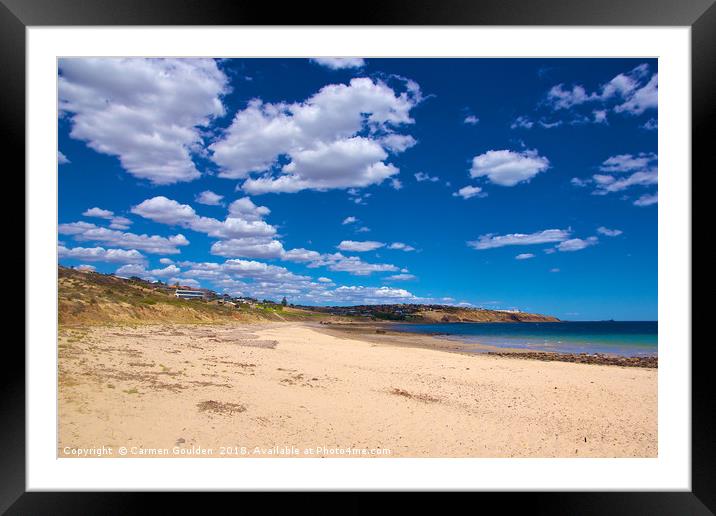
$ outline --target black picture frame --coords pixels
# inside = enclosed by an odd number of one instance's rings
[[[716,80],[716,7],[713,0],[511,0],[470,1],[388,0],[364,2],[352,12],[349,4],[317,2],[274,5],[270,3],[223,0],[143,0],[0,0],[0,72],[3,76],[0,115],[5,155],[13,154],[19,157],[18,167],[24,170],[25,127],[25,30],[28,26],[101,25],[432,25],[667,26],[690,26],[692,38],[692,168],[705,174],[713,168],[713,145]],[[712,514],[716,511],[716,448],[714,444],[714,383],[712,379],[711,343],[706,339],[692,347],[692,488],[691,492],[483,493],[480,497],[497,501],[504,510],[519,506],[538,514]],[[0,458],[0,511],[10,514],[125,514],[147,510],[146,495],[123,493],[25,493],[25,367],[24,351],[17,346],[11,350],[7,344],[2,381],[0,440],[2,451]],[[354,494],[342,502],[342,511],[361,512],[373,510],[373,505]],[[163,513],[175,506],[192,507],[185,495],[162,495]],[[403,509],[413,504],[426,508],[423,496],[413,495]],[[311,512],[325,512],[320,506]]]

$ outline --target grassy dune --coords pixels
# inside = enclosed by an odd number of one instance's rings
[[[325,319],[331,316],[288,307],[274,307],[270,305],[245,306],[237,307],[209,302],[179,299],[170,295],[153,289],[143,282],[123,279],[108,275],[58,267],[58,311],[59,323],[64,326],[84,325],[177,323],[181,324],[276,321],[292,321]]]

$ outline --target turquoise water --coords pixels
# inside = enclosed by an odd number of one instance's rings
[[[470,343],[478,343],[499,347],[568,353],[599,353],[624,356],[657,356],[658,326],[657,321],[638,321],[634,322],[616,321],[596,321],[592,322],[525,323],[452,323],[430,324],[402,324],[392,326],[394,330],[427,334],[440,334],[448,338],[459,340],[465,344],[468,351],[483,351],[478,348],[470,349]]]

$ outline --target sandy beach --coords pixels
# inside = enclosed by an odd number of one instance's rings
[[[657,457],[657,369],[517,359],[446,351],[455,344],[432,337],[411,335],[368,338],[359,332],[342,335],[313,323],[285,323],[232,325],[164,325],[129,327],[62,327],[59,338],[59,387],[58,456],[189,457],[612,457]]]

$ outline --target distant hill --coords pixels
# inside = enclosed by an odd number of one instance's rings
[[[420,323],[488,322],[560,322],[557,318],[552,316],[515,311],[460,307],[445,305],[404,304],[394,304],[392,305],[363,305],[343,307],[309,307],[314,311],[333,315],[375,320],[398,321]]]
[[[77,270],[58,266],[58,318],[61,325],[145,324],[162,323],[205,323],[315,320],[327,318],[325,314],[267,303],[239,304],[235,306],[212,301],[178,299],[167,288],[136,278],[126,279],[100,273]]]

